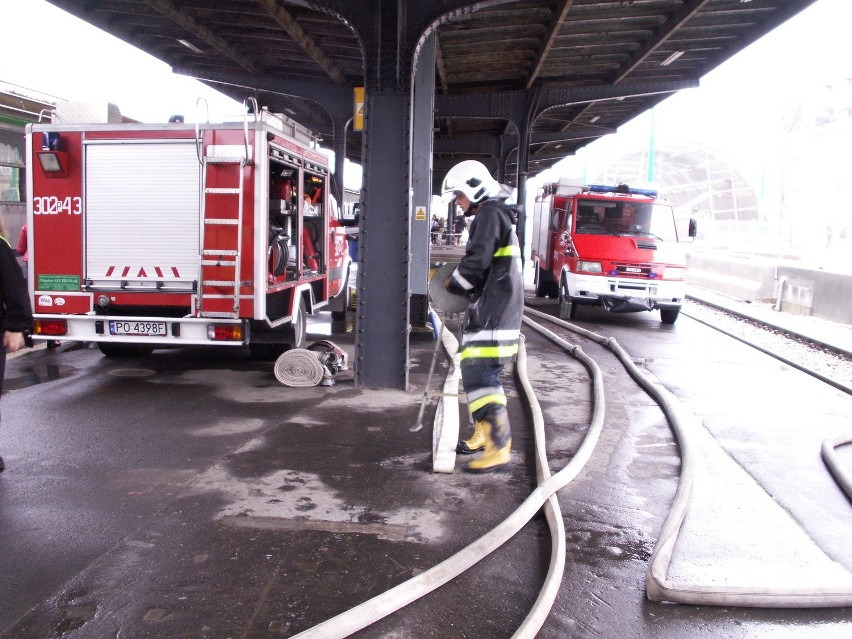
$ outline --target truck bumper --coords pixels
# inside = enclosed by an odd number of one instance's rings
[[[567,274],[568,288],[573,301],[579,304],[599,305],[613,312],[626,312],[659,309],[676,309],[681,307],[686,293],[686,281],[658,280],[644,280],[628,278]]]
[[[173,347],[197,345],[242,346],[248,344],[249,334],[248,321],[241,319],[219,318],[175,318],[126,316],[34,314],[35,326],[33,338],[37,340],[59,340],[147,345],[157,347]],[[57,334],[56,329],[63,321],[66,329],[64,334]]]

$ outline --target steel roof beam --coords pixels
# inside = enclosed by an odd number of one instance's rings
[[[653,37],[629,59],[620,72],[616,74],[612,81],[612,85],[622,81],[662,45],[686,22],[708,4],[712,0],[688,0],[663,23],[654,33]]]
[[[319,82],[315,80],[298,80],[294,79],[282,80],[272,79],[268,76],[236,74],[209,70],[201,72],[195,69],[175,67],[171,70],[176,74],[185,75],[203,81],[256,90],[304,99],[320,104],[330,115],[342,109],[351,116],[352,107],[352,91],[350,86],[341,87],[329,81],[325,82]]]
[[[547,26],[548,35],[541,48],[534,57],[534,65],[526,84],[526,89],[530,89],[538,77],[561,30],[561,28],[566,16],[573,6],[574,0],[561,0],[561,7],[558,7],[553,14],[555,16]]]
[[[142,0],[147,4],[215,49],[251,73],[258,74],[262,71],[247,57],[241,54],[224,39],[215,34],[208,28],[200,24],[193,18],[168,0]]]
[[[337,85],[342,85],[346,82],[343,74],[325,54],[312,38],[306,33],[291,14],[275,0],[256,0],[293,39],[322,68]]]
[[[537,110],[536,117],[548,109],[603,100],[677,92],[684,89],[698,87],[698,80],[688,80],[667,81],[573,88],[542,88]],[[529,97],[529,91],[508,91],[472,95],[436,96],[436,109],[438,117],[470,117],[507,119],[516,124],[522,123]]]

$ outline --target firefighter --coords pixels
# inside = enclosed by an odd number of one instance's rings
[[[521,254],[514,226],[517,221],[517,212],[504,203],[512,189],[500,185],[481,162],[470,160],[455,165],[446,175],[442,188],[443,195],[452,194],[464,216],[476,216],[470,226],[465,255],[454,272],[443,284],[449,292],[468,297],[468,311],[463,333],[460,356],[463,385],[474,422],[474,432],[471,437],[458,443],[457,452],[467,454],[484,451],[479,458],[469,462],[466,467],[467,472],[482,473],[503,470],[510,462],[511,438],[506,396],[499,378],[505,364],[514,360],[517,354],[523,303]]]

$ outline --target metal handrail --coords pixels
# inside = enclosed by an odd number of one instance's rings
[[[249,148],[248,117],[249,111],[248,107],[250,102],[253,106],[254,121],[257,122],[259,109],[257,101],[253,96],[249,96],[243,101],[244,113],[244,138],[245,154],[244,165],[248,163],[249,159]]]
[[[202,144],[200,132],[199,119],[197,116],[200,103],[203,102],[206,110],[206,123],[209,123],[209,105],[207,101],[204,97],[199,97],[196,101],[195,135],[196,150],[199,164],[203,164],[202,159],[201,148]]]

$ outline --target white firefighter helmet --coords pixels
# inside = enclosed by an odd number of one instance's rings
[[[493,178],[484,164],[475,160],[466,160],[457,164],[449,170],[442,184],[442,194],[447,195],[454,192],[461,192],[474,204],[478,203],[487,197],[499,195],[501,189],[500,184]]]

